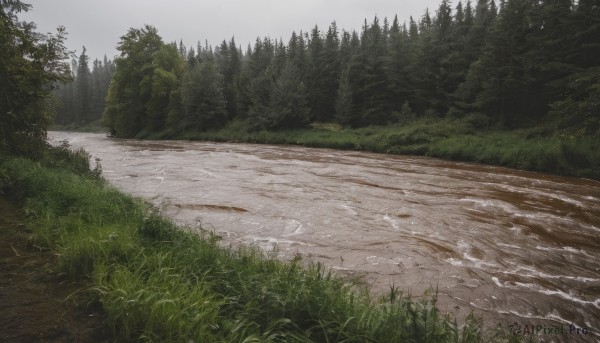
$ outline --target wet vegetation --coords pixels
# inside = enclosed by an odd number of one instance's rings
[[[35,161],[27,158],[3,156],[0,161],[0,190],[14,202],[21,205],[26,219],[33,229],[33,243],[59,256],[53,272],[88,284],[72,296],[82,304],[100,305],[106,313],[108,326],[118,341],[270,342],[468,342],[509,341],[509,337],[491,332],[484,335],[481,321],[471,316],[461,325],[438,310],[435,305],[435,294],[413,299],[394,287],[387,296],[376,298],[363,289],[341,280],[318,263],[303,267],[300,260],[280,262],[273,255],[251,248],[232,248],[219,245],[219,237],[200,228],[181,228],[161,216],[148,205],[118,191],[104,181],[97,172],[88,170],[88,155],[82,151],[72,152],[64,147],[44,149],[44,157]]]

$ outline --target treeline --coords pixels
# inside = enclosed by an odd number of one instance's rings
[[[246,120],[253,129],[274,129],[303,127],[312,122],[334,122],[353,127],[407,122],[418,117],[460,116],[478,112],[492,123],[508,128],[534,124],[545,120],[559,127],[577,127],[592,134],[599,134],[600,123],[600,1],[596,0],[521,0],[461,2],[452,8],[450,1],[443,0],[434,14],[428,10],[417,20],[401,23],[397,19],[365,21],[361,31],[339,31],[334,21],[325,32],[316,27],[309,32],[293,33],[287,43],[269,38],[258,39],[243,52],[233,39],[214,48],[206,45],[193,48],[164,43],[154,27],[132,29],[121,38],[115,72],[106,100],[103,122],[115,136],[130,137],[144,132],[171,131],[175,133],[216,128],[234,119]]]
[[[86,53],[86,48],[84,47],[78,59],[73,58],[71,62],[72,82],[60,85],[53,93],[59,100],[56,113],[55,124],[62,125],[67,125],[71,124],[80,125],[85,125],[100,119],[104,110],[107,93],[115,68],[114,62],[105,56],[102,61],[95,59],[92,63],[92,68],[90,71],[89,62],[89,57]]]

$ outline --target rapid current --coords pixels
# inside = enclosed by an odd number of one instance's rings
[[[392,285],[414,296],[421,296],[427,288],[438,296],[438,307],[462,320],[471,310],[483,318],[488,329],[498,326],[548,329],[537,336],[545,342],[600,342],[600,182],[514,170],[505,168],[419,157],[299,147],[178,141],[145,141],[113,139],[102,134],[49,132],[49,141],[56,146],[66,139],[73,148],[85,148],[92,156],[92,165],[99,163],[107,180],[120,189],[149,201],[178,223],[215,231],[225,243],[254,245],[268,251],[275,249],[281,259],[290,260],[299,255],[303,261],[320,261],[341,276],[357,280],[370,287],[374,293],[386,293]]]

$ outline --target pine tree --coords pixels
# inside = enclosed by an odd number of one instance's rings
[[[355,65],[351,68],[350,79],[354,87],[354,105],[360,108],[363,117],[361,125],[381,125],[386,124],[391,120],[390,97],[388,85],[388,76],[389,64],[388,53],[385,39],[383,35],[383,31],[379,23],[379,19],[375,17],[372,24],[369,26],[365,23],[362,36],[361,47],[353,62]]]
[[[432,107],[436,112],[442,115],[447,114],[452,95],[461,82],[461,74],[462,70],[459,69],[459,52],[456,45],[456,24],[453,19],[451,6],[448,0],[443,0],[440,4],[435,17],[432,28],[433,34],[432,42],[433,48],[431,49],[432,57],[431,76],[434,81],[432,90],[430,94]]]
[[[359,122],[358,118],[356,118],[356,113],[354,109],[352,97],[353,96],[349,78],[350,66],[347,66],[342,72],[340,76],[339,86],[337,91],[336,104],[335,106],[336,110],[335,118],[337,122],[343,125],[354,126],[358,126]]]
[[[339,84],[340,68],[340,61],[339,54],[340,44],[339,35],[336,22],[332,22],[328,29],[324,44],[323,64],[321,76],[323,88],[321,115],[322,116],[316,120],[324,122],[328,122],[333,120],[335,113],[335,100],[337,89]]]
[[[310,114],[309,100],[307,91],[304,85],[293,65],[289,65],[284,68],[281,75],[274,84],[271,96],[271,103],[268,112],[268,116],[261,118],[260,126],[267,129],[297,128],[306,126],[309,122]]]
[[[91,80],[90,112],[90,116],[89,120],[92,121],[98,120],[100,118],[104,105],[104,100],[108,87],[104,87],[103,78],[103,71],[104,67],[101,61],[97,59],[95,59],[92,65]]]
[[[563,1],[544,1],[546,16],[553,25],[544,34],[543,29],[539,34],[549,35],[547,44],[539,55],[543,66],[555,72],[551,73],[559,79],[547,83],[546,90],[551,102],[549,118],[554,125],[562,130],[566,130],[579,133],[584,132],[591,135],[600,136],[600,74],[600,10],[600,2],[596,0],[579,0],[569,15],[566,15],[568,4]],[[543,56],[553,49],[559,51],[549,56]]]
[[[411,107],[420,115],[427,113],[436,112],[440,106],[437,96],[437,79],[436,70],[438,62],[434,51],[435,47],[435,33],[432,27],[432,21],[428,8],[421,18],[418,24],[418,38],[413,41],[411,52],[411,65],[413,66],[411,76],[412,85],[413,89],[411,93],[409,102]]]
[[[481,58],[471,71],[469,77],[481,87],[477,94],[477,108],[489,115],[497,121],[513,126],[533,113],[540,113],[539,92],[539,86],[532,77],[531,70],[531,65],[527,63],[527,55],[530,48],[527,42],[527,33],[529,29],[528,14],[531,10],[530,3],[519,0],[508,0],[504,5]]]
[[[214,61],[207,60],[199,64],[192,70],[185,74],[181,90],[181,101],[184,113],[184,120],[181,124],[184,130],[204,130],[221,126],[227,121],[227,108],[226,99],[223,91],[224,79]]]
[[[308,63],[305,78],[308,91],[308,95],[310,106],[313,116],[312,120],[320,122],[327,121],[328,117],[327,109],[326,86],[323,76],[326,66],[324,44],[319,30],[316,25],[312,30],[308,47]]]
[[[282,74],[287,62],[287,52],[286,48],[283,44],[282,40],[276,41],[275,40],[274,51],[273,57],[270,68],[271,68],[273,77],[278,78]]]
[[[404,103],[408,101],[411,90],[410,72],[411,68],[410,53],[411,45],[408,34],[400,25],[396,16],[393,21],[390,30],[390,55],[389,78],[390,106],[394,112],[399,111]]]
[[[340,71],[347,66],[354,52],[354,48],[351,44],[352,36],[350,32],[343,30],[341,35],[340,46],[337,60],[338,60]]]
[[[217,60],[220,72],[223,76],[224,82],[224,89],[223,91],[226,99],[228,116],[230,118],[237,116],[237,89],[239,89],[238,85],[235,84],[239,82],[241,67],[241,60],[235,43],[235,39],[232,37],[229,43],[223,41],[219,49]]]
[[[248,118],[252,119],[252,124],[257,128],[262,128],[262,119],[269,111],[269,107],[271,103],[271,94],[275,78],[272,68],[270,68],[274,52],[274,48],[271,40],[266,38],[263,40],[257,39],[253,50],[250,56],[245,72],[245,76],[248,83],[246,90],[247,97],[249,101],[248,112]]]
[[[307,68],[307,62],[305,41],[303,35],[302,30],[299,35],[293,32],[288,44],[288,59],[293,65],[300,77],[303,79]]]
[[[463,77],[464,81],[460,84],[453,95],[453,100],[451,105],[454,113],[467,113],[475,111],[481,111],[481,107],[477,103],[476,98],[481,90],[481,86],[485,81],[487,68],[481,63],[483,48],[488,41],[490,35],[488,34],[495,25],[496,15],[490,8],[488,0],[478,0],[477,4],[474,10],[472,9],[470,0],[468,0],[465,10],[465,27],[468,27],[468,32],[461,41],[460,56],[460,64],[468,67]]]
[[[75,88],[77,103],[75,122],[78,124],[86,123],[90,123],[90,109],[91,95],[90,91],[91,77],[91,73],[88,64],[89,58],[86,54],[86,48],[83,47],[81,55],[79,56],[77,72],[75,84]]]

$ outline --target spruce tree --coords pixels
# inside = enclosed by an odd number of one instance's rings
[[[377,17],[376,16],[370,26],[365,23],[363,30],[360,50],[353,60],[354,65],[350,70],[350,80],[353,84],[354,88],[354,105],[358,107],[362,113],[361,125],[369,125],[373,124],[380,125],[386,124],[391,120],[390,97],[388,83],[389,60],[385,38]]]
[[[78,60],[78,65],[75,84],[75,88],[77,103],[76,116],[75,121],[77,124],[81,124],[90,122],[90,107],[91,95],[90,90],[91,78],[91,74],[88,63],[90,58],[86,54],[86,49],[84,46]]]
[[[236,84],[239,80],[241,68],[240,62],[240,57],[233,36],[228,44],[224,39],[219,49],[219,54],[217,58],[217,62],[219,66],[219,69],[224,79],[224,94],[226,99],[228,116],[230,118],[237,116],[237,99],[236,90],[238,87]]]
[[[195,68],[184,75],[181,91],[181,101],[184,113],[184,119],[181,125],[184,130],[189,130],[200,131],[218,127],[224,124],[227,120],[227,108],[226,99],[223,91],[224,85],[224,80],[215,62],[210,60],[207,60],[193,67]]]
[[[267,129],[297,128],[306,126],[309,122],[310,116],[310,110],[308,93],[303,83],[293,65],[288,65],[283,70],[281,74],[274,84],[271,96],[271,101],[267,116],[261,118],[260,126]]]
[[[356,117],[356,113],[354,109],[352,97],[353,97],[349,76],[350,72],[350,66],[347,66],[342,72],[340,76],[339,85],[337,92],[335,108],[336,108],[335,118],[337,122],[343,125],[354,126],[358,126],[359,121]]]
[[[390,105],[393,112],[399,111],[404,103],[408,101],[411,90],[410,73],[411,69],[410,52],[411,45],[409,39],[408,33],[400,25],[397,16],[394,19],[390,28],[389,49],[390,58],[389,71],[389,79]]]
[[[340,60],[339,56],[340,44],[339,35],[336,22],[332,22],[328,29],[324,44],[324,48],[322,72],[320,76],[323,89],[321,115],[317,120],[324,122],[328,122],[333,120],[335,113],[335,100],[337,89],[339,84],[340,68]]]
[[[270,68],[274,53],[274,46],[270,39],[266,38],[263,40],[257,39],[253,50],[249,58],[245,72],[247,83],[246,93],[249,101],[248,112],[248,118],[251,119],[251,124],[256,128],[263,128],[262,122],[262,118],[268,114],[271,101],[271,94],[275,78],[272,68]]]
[[[327,85],[323,76],[326,68],[324,44],[319,30],[316,25],[311,32],[310,41],[308,48],[308,63],[305,77],[311,111],[313,115],[312,120],[319,122],[327,121],[329,117],[326,94],[326,89]]]
[[[539,96],[539,87],[531,73],[531,64],[527,63],[527,55],[530,48],[526,39],[529,28],[528,14],[531,9],[529,2],[519,0],[507,0],[504,5],[478,63],[470,73],[469,77],[476,79],[481,88],[477,93],[477,108],[492,117],[498,122],[502,122],[510,126],[523,122],[527,117],[540,111]]]

